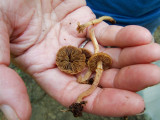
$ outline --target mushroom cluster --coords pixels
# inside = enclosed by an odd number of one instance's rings
[[[81,93],[78,97],[76,101],[70,105],[68,110],[66,111],[71,111],[75,117],[81,116],[82,115],[83,107],[87,102],[88,101],[83,101],[83,97],[84,98],[88,96],[97,88],[101,77],[104,70],[106,70],[110,68],[112,64],[112,60],[110,56],[109,55],[105,53],[99,52],[99,46],[94,33],[94,29],[92,26],[89,31],[89,35],[94,47],[94,51],[95,50],[93,55],[86,49],[82,48],[78,48],[71,46],[67,46],[63,47],[59,50],[57,54],[56,63],[59,69],[64,72],[73,75],[82,72],[85,67],[87,66],[88,68],[88,70],[84,76],[83,78],[80,74],[80,76],[78,76],[77,82],[82,83],[91,83],[91,85],[89,89]],[[107,20],[111,22],[111,23],[115,23],[115,20],[111,17],[107,16],[103,16],[98,19],[93,20],[81,25],[78,23],[77,31],[80,33],[81,32],[83,32],[83,30],[91,25],[94,25],[99,23],[104,20]],[[96,73],[94,77],[93,82],[90,82],[90,77],[94,72]]]

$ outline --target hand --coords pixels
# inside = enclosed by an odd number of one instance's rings
[[[33,0],[31,1],[25,1],[17,0],[13,7],[12,1],[7,1],[0,6],[2,8],[0,14],[3,18],[1,16],[0,29],[1,33],[0,42],[0,79],[0,101],[1,109],[5,112],[5,105],[9,105],[16,113],[21,120],[28,120],[31,113],[31,108],[25,85],[19,76],[14,71],[7,67],[10,62],[10,49],[12,55],[13,61],[21,67],[21,68],[34,77],[38,84],[51,96],[65,106],[71,105],[76,99],[81,92],[89,88],[89,85],[80,84],[76,82],[77,77],[68,75],[60,71],[55,64],[56,54],[57,52],[62,46],[71,45],[79,47],[82,42],[85,41],[88,31],[86,30],[82,33],[79,34],[76,30],[77,22],[84,23],[96,17],[89,8],[85,6],[85,1],[80,0],[76,1],[72,0],[60,1],[42,1],[42,3]],[[99,88],[92,94],[84,99],[88,102],[85,107],[85,111],[88,112],[99,115],[110,116],[120,116],[133,115],[142,112],[144,109],[144,101],[136,92],[145,88],[159,83],[160,68],[150,63],[160,59],[159,50],[160,52],[160,46],[154,43],[151,43],[152,37],[149,31],[144,28],[137,26],[129,26],[125,27],[115,26],[110,26],[103,22],[95,26],[95,32],[97,40],[101,46],[100,50],[109,54],[113,59],[113,64],[112,68],[104,72],[100,82],[100,84],[104,89]],[[88,43],[85,47],[93,52],[93,47],[91,43]],[[116,48],[105,48],[102,46],[116,46]]]

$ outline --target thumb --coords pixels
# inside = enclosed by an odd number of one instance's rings
[[[13,70],[3,65],[0,65],[0,108],[8,120],[29,120],[31,113],[31,106],[29,100],[29,98],[27,94],[27,90],[22,80],[17,73]]]
[[[7,26],[5,23],[2,16],[1,11],[0,12],[0,110],[4,113],[8,120],[29,120],[31,113],[31,106],[29,100],[29,99],[26,88],[22,80],[15,71],[6,66],[8,66],[9,65],[10,61],[10,52],[9,35]]]

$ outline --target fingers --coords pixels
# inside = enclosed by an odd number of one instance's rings
[[[88,101],[88,104],[86,104],[86,111],[87,111],[94,114],[105,116],[111,116],[118,117],[134,115],[138,114],[144,111],[144,106],[145,108],[144,101],[138,94],[128,91],[118,89],[106,88],[105,89],[98,91],[100,92],[94,91],[98,93],[94,96],[92,95],[84,99]]]
[[[158,84],[160,81],[160,68],[158,66],[151,64],[140,64],[138,65],[133,65],[125,67],[119,70],[117,69],[110,69],[104,72],[100,82],[100,85],[105,88],[111,87],[116,88],[123,89],[136,92],[145,88],[151,86]]]
[[[3,16],[0,10],[0,64],[2,64],[9,65],[10,61],[10,51],[9,46],[10,48],[9,39],[7,25],[4,23]]]
[[[7,67],[10,63],[10,49],[9,38],[10,29],[9,25],[8,23],[6,26],[5,22],[7,21],[5,16],[4,20],[2,14],[0,10],[0,110],[2,110],[2,111],[7,118],[9,120],[18,120],[16,119],[25,120],[29,120],[31,113],[31,107],[27,93],[26,87],[25,86],[20,77],[18,76],[16,72],[11,69]]]
[[[95,34],[98,41],[100,45],[105,46],[112,46],[123,47],[134,46],[147,44],[151,42],[153,38],[150,32],[145,28],[139,26],[133,25],[128,26],[124,27],[113,25],[109,25],[106,23],[102,22],[96,26],[95,29]]]
[[[26,88],[23,82],[22,83],[22,79],[18,76],[16,72],[15,72],[11,69],[5,66],[1,65],[0,66],[0,101],[0,108],[8,120],[18,120],[16,119],[24,120],[28,120],[30,119],[31,111],[31,106],[29,101],[29,97],[28,97]]]
[[[110,88],[102,88],[104,89],[97,88],[91,95],[84,98],[84,101],[87,101],[86,105],[84,107],[84,111],[90,113],[103,116],[107,116],[118,117],[134,115],[140,113],[144,111],[144,102],[142,98],[137,94],[133,92],[118,89]],[[68,86],[71,90],[67,89],[67,86],[65,90],[64,88],[64,93],[62,97],[61,95],[61,100],[59,101],[63,103],[60,103],[68,107],[69,106],[74,102],[75,102],[80,93],[81,93],[89,88],[91,86],[85,85],[77,85],[77,83],[73,82]]]
[[[115,68],[121,68],[125,66],[136,64],[145,64],[150,63],[155,61],[160,60],[160,53],[159,55],[160,49],[160,45],[155,43],[150,43],[152,44],[140,45],[142,46],[127,47],[122,49],[120,48],[105,48],[101,46],[100,47],[100,51],[106,53],[111,56],[112,60],[112,67]],[[85,48],[90,50],[90,51],[94,52],[94,48],[92,43],[90,41],[85,47]]]
[[[117,66],[121,67],[129,65],[138,64],[143,64],[150,63],[155,61],[160,60],[160,53],[159,55],[160,49],[160,45],[159,45],[155,43],[151,43],[153,44],[140,45],[142,46],[129,47],[122,49],[117,49],[117,51],[119,54],[114,54],[116,55],[112,54],[112,55],[115,60],[115,64],[112,66],[119,67]],[[119,52],[118,50],[119,50],[120,50]]]
[[[98,114],[96,115],[113,116],[120,116],[131,115],[139,113],[143,111],[144,109],[144,102],[140,96],[135,93],[123,90],[114,89],[110,88],[103,89],[97,88],[92,94],[84,99],[84,100],[88,101],[85,107],[85,111],[91,113]],[[63,105],[68,107],[69,106],[74,102],[75,102],[77,98],[80,94],[81,93],[86,90],[90,87],[90,85],[82,84],[80,84],[76,82],[76,78],[74,76],[70,76],[63,73],[56,68],[54,69],[50,69],[41,73],[34,74],[34,78],[35,77],[37,81],[45,91],[55,99],[61,103]]]

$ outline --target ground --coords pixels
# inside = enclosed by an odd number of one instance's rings
[[[71,113],[70,112],[66,112],[66,113],[59,111],[65,109],[67,109],[62,106],[56,101],[54,100],[43,91],[30,76],[25,73],[12,64],[11,63],[11,68],[12,68],[21,76],[25,83],[27,87],[28,91],[28,92],[32,106],[32,113],[31,120],[75,120],[75,119]],[[86,113],[83,113],[83,117],[76,118],[76,120],[119,120],[123,120],[123,118],[119,118],[107,117],[98,116]],[[132,116],[127,120],[152,120],[148,117],[150,116],[143,115],[140,115],[138,116]],[[154,35],[155,41],[160,44],[160,27],[158,27],[158,28]],[[0,120],[6,120],[1,111],[0,113]]]

